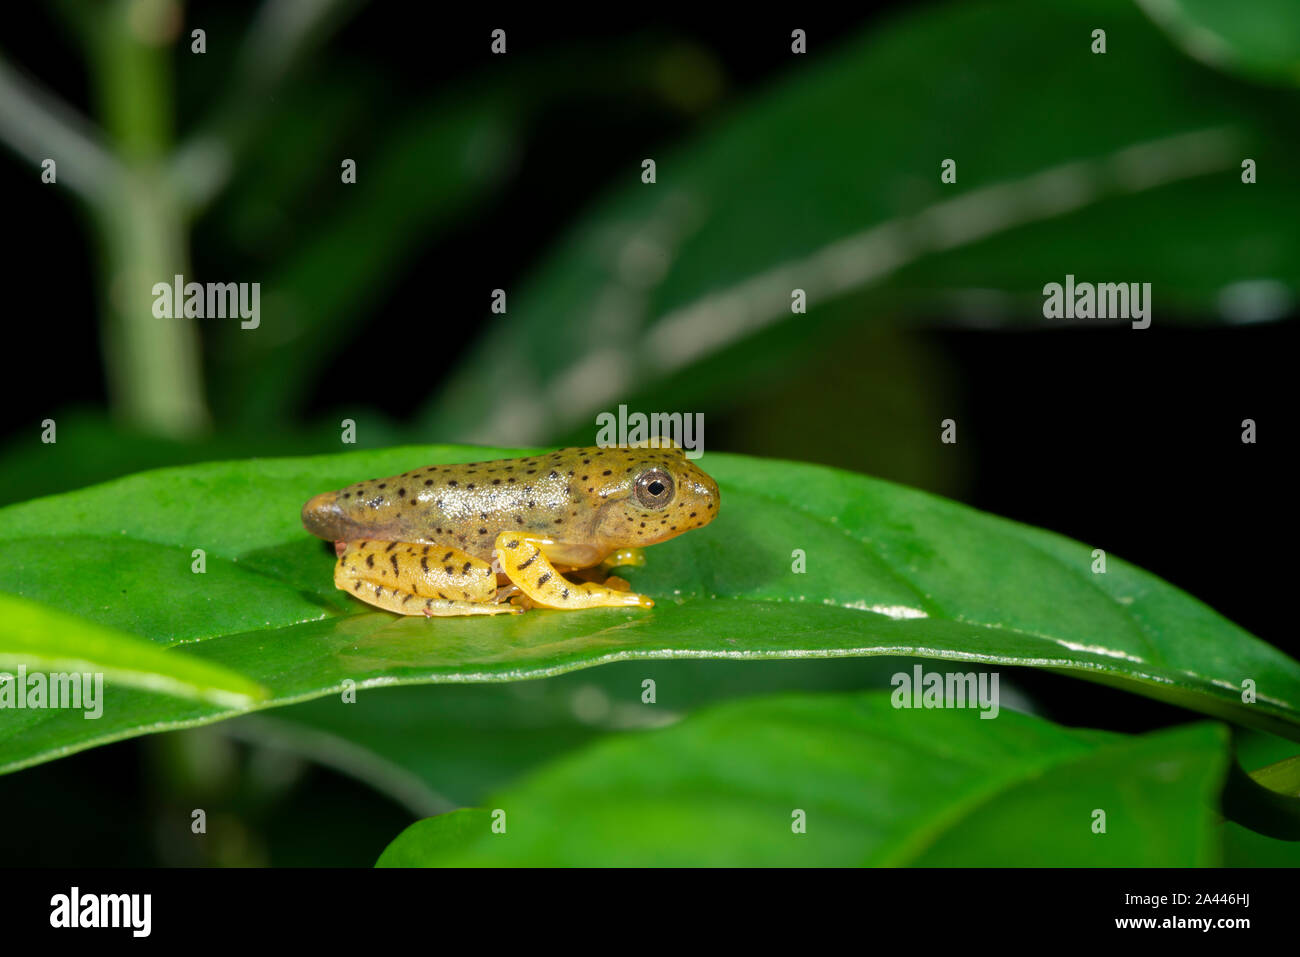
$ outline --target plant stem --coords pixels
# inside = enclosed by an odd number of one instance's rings
[[[100,238],[103,287],[103,341],[110,394],[115,411],[127,423],[165,436],[184,437],[203,432],[209,421],[203,391],[198,333],[192,319],[154,317],[152,286],[184,273],[188,260],[187,222],[166,175],[167,154],[171,143],[171,42],[180,14],[174,3],[117,1],[103,10],[92,51],[93,75],[106,134],[123,168],[119,182],[94,210]]]

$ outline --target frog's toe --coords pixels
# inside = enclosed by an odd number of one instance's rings
[[[503,531],[496,540],[496,552],[501,565],[511,582],[538,607],[556,609],[573,609],[609,606],[626,606],[653,607],[653,601],[641,595],[608,587],[604,584],[571,581],[565,578],[546,557],[543,548],[552,542],[543,538]]]

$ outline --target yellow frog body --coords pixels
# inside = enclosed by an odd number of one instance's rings
[[[606,606],[653,607],[652,599],[631,592],[623,579],[608,577],[603,582],[570,580],[562,573],[578,571],[586,579],[617,565],[641,564],[640,547],[662,542],[709,523],[718,513],[719,493],[716,483],[677,448],[571,448],[529,457],[416,469],[393,477],[366,481],[313,497],[302,509],[302,524],[313,534],[336,544],[335,586],[369,604],[399,614],[435,616],[518,613],[529,607],[576,609]]]

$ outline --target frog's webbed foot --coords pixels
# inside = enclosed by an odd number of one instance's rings
[[[533,607],[560,609],[576,609],[607,606],[628,606],[653,607],[653,599],[609,585],[608,579],[604,584],[571,581],[562,576],[543,554],[543,547],[554,543],[549,539],[504,531],[496,539],[496,558],[505,573],[523,594],[511,600]],[[628,587],[621,579],[614,580]]]
[[[336,587],[375,607],[405,615],[443,616],[517,614],[521,610],[497,602],[496,577],[489,564],[451,547],[418,543],[366,540],[346,543],[339,554],[334,577]]]

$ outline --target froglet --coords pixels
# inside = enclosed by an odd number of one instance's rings
[[[392,477],[365,481],[311,498],[301,510],[306,530],[336,544],[335,586],[373,606],[400,614],[434,616],[518,613],[528,608],[577,609],[605,606],[654,606],[650,598],[631,592],[627,581],[601,574],[614,566],[644,563],[639,550],[708,524],[717,515],[720,499],[717,484],[675,447],[619,447],[611,448],[569,448],[530,457],[421,468]]]

